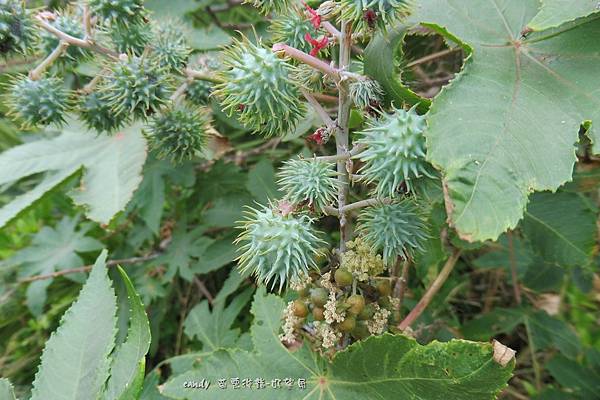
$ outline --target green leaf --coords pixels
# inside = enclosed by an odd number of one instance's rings
[[[446,343],[434,342],[426,346],[419,345],[414,339],[403,336],[386,334],[359,342],[336,354],[331,364],[305,346],[292,353],[280,343],[278,336],[281,322],[280,317],[285,305],[282,299],[273,295],[266,295],[263,288],[256,293],[252,309],[255,318],[251,330],[255,351],[231,350],[218,350],[208,357],[195,369],[173,378],[164,385],[163,394],[174,399],[203,399],[212,394],[220,399],[248,399],[249,393],[260,394],[260,399],[364,399],[419,398],[431,400],[454,398],[479,400],[494,399],[499,391],[505,387],[514,366],[514,361],[503,368],[493,360],[493,351],[490,344],[455,340]],[[276,378],[306,379],[306,389],[299,389],[296,383],[291,390],[266,388],[261,390],[235,389],[229,383],[227,389],[220,389],[216,383],[218,378],[235,378],[262,378],[269,382]],[[184,387],[185,381],[196,381],[200,378],[211,380],[208,390],[189,389]]]
[[[203,235],[207,227],[200,226],[188,232],[188,225],[184,220],[177,224],[172,236],[171,242],[164,254],[152,261],[152,265],[161,265],[166,264],[168,269],[164,277],[165,281],[169,281],[177,274],[187,281],[192,281],[193,277],[192,266],[197,260],[197,258],[203,254],[213,240]]]
[[[528,24],[528,28],[535,31],[540,31],[556,27],[566,22],[572,21],[578,18],[587,16],[599,11],[598,0],[543,0],[541,7],[538,13]]]
[[[242,220],[244,207],[248,205],[252,204],[252,199],[246,194],[240,194],[239,196],[222,198],[215,201],[214,205],[203,214],[203,222],[209,226],[218,227],[234,227],[238,221]]]
[[[130,312],[129,325],[126,341],[117,347],[112,358],[112,364],[110,372],[110,376],[104,398],[108,400],[118,399],[123,400],[136,400],[142,388],[145,368],[145,356],[149,349],[151,339],[149,322],[143,304],[126,272],[122,268],[118,267],[121,278],[125,284]]]
[[[76,204],[85,206],[87,215],[90,219],[107,225],[116,213],[124,209],[141,181],[141,171],[146,158],[146,143],[139,126],[129,128],[113,136],[101,135],[88,131],[73,122],[58,137],[40,140],[16,146],[0,154],[0,185],[13,182],[37,173],[47,172],[46,177],[32,191],[17,198],[0,209],[0,227],[4,226],[19,213],[41,199],[44,194],[83,168],[84,172],[79,188],[70,194]]]
[[[533,195],[527,209],[523,223],[523,231],[532,244],[535,250],[540,253],[544,260],[550,263],[554,263],[566,267],[587,265],[591,260],[597,238],[596,213],[588,207],[586,201],[579,195],[575,193],[559,192],[555,194],[541,193]]]
[[[428,159],[443,172],[446,192],[446,204],[451,222],[464,240],[477,241],[496,238],[509,228],[514,228],[523,215],[528,195],[531,191],[554,190],[571,179],[580,125],[587,120],[593,120],[600,111],[599,82],[594,78],[600,42],[586,39],[600,35],[600,23],[594,18],[579,21],[549,32],[533,33],[523,40],[520,33],[525,23],[537,13],[537,0],[475,0],[468,2],[445,0],[424,0],[416,18],[445,36],[460,42],[470,53],[463,70],[435,99],[429,112],[427,137]],[[592,123],[591,131],[596,151],[600,151],[598,132]]]
[[[590,368],[586,368],[574,361],[568,359],[562,356],[558,355],[547,363],[546,367],[552,376],[564,387],[571,389],[578,398],[589,400],[600,399],[600,375]]]
[[[0,399],[7,400],[17,400],[13,387],[9,380],[4,378],[0,378]]]
[[[413,105],[418,104],[418,110],[423,113],[427,111],[431,103],[429,99],[423,98],[418,95],[402,83],[399,75],[397,58],[401,59],[403,57],[402,48],[402,44],[407,31],[409,27],[405,25],[400,25],[388,31],[377,34],[371,41],[365,50],[364,55],[364,73],[379,82],[385,93],[385,100],[389,103],[394,103],[397,107],[404,104]]]
[[[41,362],[33,384],[31,400],[95,400],[99,397],[109,373],[109,355],[114,346],[116,315],[116,297],[107,273],[106,264],[107,251],[103,251],[98,258],[86,283],[83,287],[78,298],[64,314],[59,327],[52,335],[46,344],[41,358]]]
[[[186,319],[184,325],[184,332],[190,338],[196,338],[203,343],[202,351],[212,351],[222,348],[234,347],[236,344],[240,335],[240,329],[230,329],[238,315],[248,302],[252,296],[253,292],[253,288],[249,288],[235,297],[227,307],[225,307],[225,299],[227,295],[221,295],[214,301],[212,311],[209,308],[208,301],[204,300],[197,305],[191,310]]]
[[[272,162],[267,159],[262,159],[249,171],[246,187],[249,191],[259,203],[266,205],[268,201],[280,198],[281,195],[278,189],[276,181],[275,171],[273,167]]]
[[[196,274],[206,274],[212,271],[219,269],[235,260],[237,253],[237,249],[233,242],[235,239],[235,235],[227,235],[222,238],[215,240],[210,244],[205,249],[198,257],[198,262],[192,267],[192,271]]]
[[[45,226],[35,235],[30,246],[20,251],[6,262],[10,265],[19,266],[18,276],[23,278],[41,274],[49,274],[59,270],[78,267],[85,264],[78,254],[99,250],[103,247],[102,243],[93,238],[85,235],[92,228],[91,224],[83,224],[77,231],[78,217],[72,218],[64,217],[54,228]],[[46,288],[51,284],[52,279],[33,281],[27,288],[27,304],[32,313],[37,316],[41,315],[46,301]],[[77,278],[75,275],[70,278]]]
[[[507,276],[510,276],[511,264],[510,247],[507,235],[502,235],[494,246],[490,250],[490,251],[475,259],[474,264],[477,268],[487,269],[504,268],[507,272]],[[527,242],[516,235],[512,234],[514,259],[518,276],[524,275],[527,271],[529,266],[533,261],[535,255]]]

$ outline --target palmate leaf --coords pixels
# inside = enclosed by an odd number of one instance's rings
[[[391,398],[406,399],[426,399],[430,400],[456,398],[463,400],[477,400],[494,399],[497,393],[505,386],[514,366],[512,361],[504,368],[493,360],[493,351],[491,345],[460,340],[454,340],[447,343],[434,342],[426,346],[419,345],[414,339],[387,334],[360,342],[337,354],[331,364],[305,346],[294,352],[288,351],[279,340],[280,317],[285,305],[282,299],[273,295],[265,295],[264,289],[260,289],[255,296],[252,311],[255,318],[251,330],[255,351],[231,350],[219,350],[204,359],[198,368],[175,377],[164,385],[163,394],[173,399],[247,399],[256,395],[263,399],[385,399]],[[230,383],[226,389],[220,389],[216,383],[219,378],[237,378],[241,380],[245,378],[261,378],[270,383],[271,379],[306,378],[306,389],[299,389],[297,383],[290,391],[286,388],[276,389],[268,386],[264,389],[233,389]],[[185,388],[184,382],[210,380],[211,384],[208,390]]]
[[[570,23],[553,30],[530,34],[523,40],[520,32],[537,13],[539,3],[535,0],[422,0],[415,18],[447,37],[459,42],[470,54],[462,72],[433,102],[428,118],[429,128],[426,133],[429,159],[443,173],[446,192],[446,204],[451,222],[464,240],[479,241],[497,238],[502,232],[515,227],[523,215],[531,191],[554,190],[571,179],[580,125],[587,120],[595,120],[600,113],[600,82],[596,79],[600,42],[587,39],[600,36],[600,19],[596,16]],[[593,123],[590,132],[596,152],[600,152],[600,132]]]
[[[92,228],[91,224],[82,224],[77,231],[78,218],[72,218],[64,217],[54,228],[45,226],[35,235],[30,246],[20,251],[7,261],[7,265],[18,265],[18,275],[22,278],[34,275],[51,273],[55,271],[81,266],[83,262],[79,254],[101,249],[103,245],[99,241],[85,234]],[[37,316],[41,315],[46,299],[46,288],[52,283],[52,279],[33,281],[27,288],[27,304],[32,313]]]
[[[72,122],[60,135],[54,138],[35,141],[14,147],[0,154],[0,185],[11,183],[34,174],[46,173],[45,178],[31,191],[22,195],[0,208],[0,227],[4,226],[21,212],[42,198],[44,194],[84,168],[80,187],[70,194],[75,203],[85,207],[87,217],[100,223],[108,224],[116,213],[124,209],[141,180],[141,171],[146,158],[146,143],[139,126],[133,126],[112,136],[98,135],[83,128],[77,122]]]
[[[540,9],[538,14],[529,22],[528,27],[535,31],[539,31],[558,26],[566,22],[572,21],[578,18],[587,16],[600,10],[598,0],[542,0]]]
[[[523,227],[524,233],[532,243],[534,250],[538,251],[545,261],[566,267],[577,266],[584,266],[589,263],[596,243],[597,231],[596,221],[597,217],[596,213],[589,208],[585,200],[576,193],[559,192],[555,194],[545,193],[539,193],[532,196],[526,212]]]
[[[253,292],[252,288],[247,289],[238,295],[225,307],[226,297],[233,292],[242,281],[242,277],[236,270],[232,270],[229,277],[225,283],[223,288],[215,298],[212,307],[210,311],[207,299],[202,301],[192,309],[186,318],[184,325],[184,332],[190,339],[195,337],[203,343],[202,351],[214,351],[222,348],[235,347],[240,335],[240,330],[231,328],[241,310],[243,309],[250,299]]]
[[[60,326],[52,335],[45,346],[40,365],[33,384],[31,400],[94,400],[98,398],[109,375],[109,355],[114,345],[117,304],[115,294],[107,274],[106,263],[107,252],[103,250],[78,298],[65,313],[61,320]]]
[[[129,321],[127,337],[114,351],[117,319],[117,299],[107,272],[106,262],[107,252],[103,251],[98,258],[90,274],[77,299],[62,317],[59,328],[53,333],[45,346],[40,365],[33,384],[31,400],[129,400],[137,399],[142,388],[144,376],[145,356],[148,351],[150,340],[149,323],[143,306],[129,279],[123,270],[119,268],[120,275],[124,282],[127,294],[126,304],[129,308]]]
[[[16,396],[15,395],[13,387],[9,380],[4,378],[0,378],[0,399],[7,400],[17,400]]]
[[[137,399],[143,384],[145,368],[145,356],[149,349],[151,337],[149,322],[143,305],[139,296],[136,292],[131,281],[123,269],[118,266],[118,271],[125,284],[130,311],[129,326],[126,340],[116,348],[113,356],[109,379],[104,398],[108,400],[133,400]]]

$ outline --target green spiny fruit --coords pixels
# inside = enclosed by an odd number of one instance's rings
[[[383,90],[378,82],[368,78],[366,79],[356,80],[350,83],[349,88],[349,93],[355,105],[360,109],[365,109],[371,105],[372,101],[381,102],[383,95]]]
[[[50,25],[63,32],[78,39],[84,39],[84,33],[81,21],[74,16],[68,15],[58,15],[55,20],[49,22]],[[87,50],[77,46],[68,46],[66,50],[58,60],[59,63],[76,62],[81,61],[91,56],[91,53]],[[54,51],[60,43],[60,39],[50,32],[42,31],[40,44],[42,52],[47,55]]]
[[[241,123],[268,137],[275,134],[284,135],[295,128],[304,111],[300,101],[298,88],[290,82],[293,67],[271,51],[259,45],[254,45],[244,38],[225,50],[224,64],[229,68],[220,74],[224,83],[218,85],[215,93],[222,98],[223,110],[232,115],[237,112]]]
[[[152,120],[147,138],[148,138],[151,149],[157,151],[159,158],[170,158],[173,163],[178,163],[193,158],[195,154],[203,149],[206,143],[208,122],[207,117],[197,110],[182,106],[178,106],[155,116]]]
[[[121,53],[141,55],[146,47],[152,42],[153,34],[150,24],[143,22],[132,23],[128,25],[120,25],[118,24],[107,29],[106,32],[112,40],[117,51]]]
[[[90,0],[89,3],[91,9],[94,14],[99,16],[102,19],[114,25],[127,25],[138,22],[144,19],[146,13],[143,6],[145,0]]]
[[[5,57],[17,54],[26,54],[31,52],[38,38],[37,31],[34,23],[25,7],[23,7],[22,2],[17,0],[0,1],[0,55]]]
[[[312,219],[305,215],[295,216],[291,214],[285,215],[268,207],[264,207],[260,210],[252,209],[247,213],[247,219],[243,221],[240,227],[243,231],[237,239],[235,243],[244,242],[244,244],[240,249],[239,265],[241,272],[252,270],[253,275],[261,282],[274,287],[277,281],[279,282],[279,291],[292,278],[298,279],[299,274],[308,274],[309,268],[318,268],[314,258],[319,255],[319,247],[326,243],[319,238],[311,225]]]
[[[423,242],[428,237],[424,220],[413,201],[408,199],[404,199],[393,203],[366,208],[359,215],[359,224],[357,228],[366,242],[370,244],[376,251],[382,251],[384,264],[390,266],[394,264],[398,257],[412,256],[416,250],[423,251]]]
[[[309,66],[305,64],[299,64],[296,68],[292,74],[292,79],[296,82],[301,86],[311,91],[316,92],[324,92],[326,85],[325,79],[327,79],[327,76],[323,76],[320,72]]]
[[[272,34],[271,42],[276,43],[284,43],[290,46],[298,49],[308,54],[312,49],[312,45],[306,40],[305,36],[309,34],[316,39],[320,34],[313,26],[307,17],[298,11],[294,10],[295,11],[288,11],[284,14],[277,17],[273,22],[270,27]]]
[[[358,31],[372,30],[377,26],[383,29],[406,17],[410,13],[413,0],[341,0],[341,10],[340,19],[353,21],[354,26]]]
[[[252,4],[255,7],[259,9],[261,13],[266,14],[264,15],[274,12],[278,14],[281,14],[285,12],[289,9],[291,4],[291,0],[248,0],[247,2]]]
[[[69,93],[64,86],[62,80],[54,77],[48,77],[35,80],[23,76],[12,82],[8,92],[8,99],[7,103],[10,110],[10,114],[22,123],[24,127],[44,126],[51,124],[61,125],[65,122],[64,117],[69,105]]]
[[[155,61],[145,57],[130,56],[111,66],[111,73],[105,78],[102,86],[99,90],[110,105],[116,115],[122,114],[129,115],[145,121],[151,115],[155,113],[168,102],[169,98],[168,94],[171,88],[168,77],[163,68],[159,67]]]
[[[196,80],[189,84],[186,90],[186,99],[192,103],[199,106],[203,106],[208,104],[209,98],[212,92],[213,88],[213,83],[202,80]]]
[[[180,71],[187,63],[192,50],[187,44],[184,32],[174,26],[175,23],[160,26],[156,29],[155,38],[151,46],[153,52],[153,56],[157,59],[159,66],[163,67],[171,71]]]
[[[119,114],[114,113],[109,103],[97,92],[92,92],[81,97],[79,107],[79,112],[80,118],[89,128],[101,133],[112,133],[123,126],[127,119],[127,115],[123,113]]]
[[[396,109],[392,114],[382,113],[378,119],[369,119],[368,128],[361,132],[361,137],[357,142],[366,145],[366,149],[356,157],[365,163],[360,172],[365,175],[367,182],[377,182],[376,192],[379,197],[393,197],[399,185],[404,182],[408,190],[412,190],[412,182],[423,175],[433,177],[429,171],[429,166],[425,159],[426,151],[423,132],[426,127],[425,117],[417,115],[414,107],[408,111],[401,109]]]
[[[326,206],[330,205],[335,201],[337,188],[336,172],[333,163],[327,163],[315,160],[294,159],[285,162],[278,175],[279,179],[278,184],[286,194],[284,198],[292,203],[297,204],[307,201],[309,205],[321,210]]]

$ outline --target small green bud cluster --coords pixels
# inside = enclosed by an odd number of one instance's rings
[[[356,30],[362,31],[371,31],[378,27],[382,29],[391,26],[396,22],[406,17],[410,12],[413,4],[412,0],[341,0],[341,13],[340,18],[352,21]]]
[[[383,272],[381,257],[368,250],[373,259],[378,259],[380,268],[370,270],[366,279],[359,280],[346,268],[363,260],[352,260],[358,255],[354,249],[342,253],[342,263],[334,270],[321,274],[313,272],[296,280],[291,286],[297,300],[290,302],[284,313],[283,333],[279,338],[290,344],[300,339],[303,325],[311,327],[307,332],[314,332],[315,339],[321,348],[329,350],[340,347],[340,340],[343,335],[347,335],[355,341],[364,339],[372,335],[379,335],[392,329],[400,320],[399,299],[392,296],[392,278],[378,276]],[[356,246],[363,247],[360,240],[356,240]],[[349,248],[355,247],[353,243],[347,243]]]

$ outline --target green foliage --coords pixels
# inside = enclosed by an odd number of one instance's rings
[[[251,271],[259,281],[272,287],[279,283],[279,291],[289,281],[307,273],[309,269],[318,267],[314,258],[321,254],[317,247],[325,243],[311,227],[312,219],[306,215],[283,214],[281,210],[264,206],[260,209],[249,208],[246,214],[246,220],[238,227],[243,230],[236,241],[243,244],[240,248],[239,268],[241,272]]]
[[[7,101],[11,115],[25,127],[34,127],[40,125],[51,125],[49,124],[61,125],[65,123],[65,115],[69,102],[69,94],[60,80],[54,77],[43,78],[38,80],[33,80],[26,77],[16,77],[12,83],[7,97]]]
[[[111,354],[115,344],[117,302],[115,294],[107,274],[106,263],[107,252],[103,251],[98,258],[92,271],[78,298],[62,317],[60,326],[53,334],[46,344],[39,369],[33,384],[32,399],[46,399],[49,392],[57,399],[96,399],[103,393],[111,398],[116,398],[126,391],[134,398],[141,388],[139,384],[131,386],[134,381],[129,367],[132,359],[135,365],[141,364],[143,374],[144,357],[149,343],[148,320],[134,289],[123,271],[120,272],[126,284],[131,312],[131,322],[128,339]],[[108,378],[108,392],[103,388]]]
[[[101,223],[109,223],[114,216],[125,207],[141,180],[140,174],[146,158],[146,145],[139,128],[134,126],[113,136],[97,136],[73,123],[61,135],[54,138],[38,140],[14,147],[0,155],[0,184],[10,183],[34,174],[46,172],[45,177],[32,190],[17,197],[0,209],[0,227],[4,225],[40,199],[49,191],[85,167],[80,186],[69,194],[76,204],[86,205],[86,216]]]
[[[9,380],[4,378],[0,378],[0,396],[2,399],[11,400],[17,400],[16,396],[15,395],[13,387]]]
[[[207,117],[197,110],[182,106],[176,106],[159,114],[152,119],[147,137],[151,149],[156,151],[158,158],[168,158],[174,163],[179,163],[185,160],[191,159],[205,147],[208,124]]]
[[[384,113],[377,119],[371,119],[368,124],[368,128],[361,132],[361,138],[356,142],[366,146],[366,150],[362,152],[357,157],[365,164],[361,170],[368,182],[376,182],[376,192],[379,197],[393,197],[402,182],[408,190],[414,190],[415,182],[423,176],[433,177],[425,160],[426,153],[425,140],[423,133],[426,126],[425,119],[417,114],[414,107],[407,112],[401,109],[395,109],[392,114]]]
[[[428,118],[429,128],[427,135],[428,155],[432,163],[444,172],[447,195],[446,202],[450,219],[462,237],[473,241],[497,238],[503,231],[515,227],[524,212],[528,194],[533,191],[554,190],[571,178],[575,157],[574,146],[581,123],[597,116],[597,109],[588,98],[593,98],[595,83],[582,78],[590,75],[596,64],[584,56],[598,51],[596,44],[584,39],[596,34],[600,26],[591,19],[548,33],[533,33],[521,39],[522,21],[529,21],[537,13],[537,1],[506,1],[502,9],[478,2],[472,5],[462,3],[453,9],[446,0],[425,1],[417,18],[429,24],[444,35],[464,41],[461,45],[473,51],[464,70],[454,82],[436,98]],[[485,29],[472,24],[467,16],[472,6],[480,10],[479,19],[487,21]],[[576,55],[580,55],[586,61],[578,60]],[[533,147],[545,151],[532,151]],[[514,45],[504,47],[507,42]]]
[[[338,185],[336,172],[333,163],[328,163],[315,160],[293,159],[284,163],[283,167],[279,170],[279,185],[286,194],[284,198],[293,204],[300,205],[306,202],[309,207],[313,207],[318,210],[323,210],[325,207],[334,203]]]
[[[265,389],[262,395],[264,399],[281,398],[281,393],[288,393],[289,398],[313,398],[344,399],[358,396],[365,399],[378,398],[393,398],[419,393],[420,398],[442,399],[451,394],[473,400],[493,399],[503,387],[513,367],[512,363],[503,368],[492,359],[493,353],[491,345],[458,340],[445,343],[435,342],[423,347],[413,339],[399,335],[386,335],[372,338],[352,346],[336,355],[331,363],[309,351],[305,345],[293,352],[282,345],[277,336],[280,325],[279,316],[284,306],[283,301],[274,295],[265,295],[264,289],[256,293],[252,308],[254,322],[251,329],[254,351],[232,350],[219,350],[206,357],[199,366],[168,381],[162,393],[172,399],[198,399],[210,392],[224,399],[238,399],[247,398],[247,392],[228,385],[227,389],[221,389],[216,385],[211,385],[206,392],[184,387],[183,383],[199,376],[215,381],[222,376],[236,376],[240,379],[261,377],[268,382],[276,378],[306,379],[306,389],[299,389],[295,382],[290,391]]]
[[[383,204],[366,208],[359,216],[359,224],[357,228],[367,242],[375,249],[383,253],[384,264],[391,266],[395,263],[398,257],[404,258],[411,257],[418,251],[423,251],[423,242],[428,236],[424,219],[415,204],[409,200],[402,200],[388,204]]]
[[[215,94],[221,97],[223,108],[229,115],[236,114],[241,122],[257,133],[261,133],[267,137],[275,135],[284,135],[294,129],[303,113],[303,107],[299,99],[299,90],[290,81],[294,67],[269,50],[260,45],[254,45],[247,38],[243,38],[225,50],[224,64],[229,68],[220,75],[224,82],[218,85]]]
[[[535,31],[541,31],[550,28],[557,27],[566,22],[572,21],[578,18],[590,15],[598,11],[598,2],[594,0],[544,0],[539,11],[527,25],[531,29]]]

